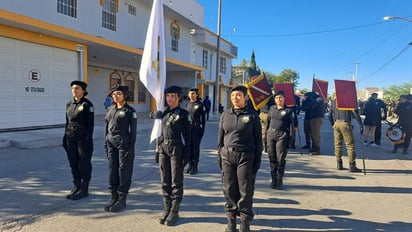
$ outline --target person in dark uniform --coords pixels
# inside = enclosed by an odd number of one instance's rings
[[[267,148],[266,131],[266,126],[268,114],[270,107],[275,104],[273,96],[271,96],[267,103],[263,106],[260,109],[259,117],[261,121],[262,130],[262,134],[263,146],[264,152],[267,152]]]
[[[308,151],[312,155],[320,155],[321,135],[321,128],[323,123],[323,119],[325,111],[325,106],[324,99],[314,92],[309,92],[305,94],[306,98],[305,105],[302,105],[302,110],[311,112],[309,113],[310,133],[311,131],[312,148]]]
[[[191,138],[189,160],[189,165],[187,169],[186,168],[186,173],[192,175],[197,174],[198,170],[198,165],[200,153],[200,146],[201,140],[204,134],[206,120],[205,119],[205,114],[202,102],[199,97],[198,90],[197,88],[190,88],[188,91],[189,102],[186,105],[186,109],[189,113],[192,119],[191,124]]]
[[[375,142],[376,137],[375,139],[376,134],[375,132],[378,126],[378,124],[381,124],[381,108],[380,104],[376,99],[377,94],[372,94],[370,98],[368,100],[364,107],[364,111],[365,117],[364,122],[363,122],[365,126],[365,132],[364,141],[365,139],[364,145],[370,145],[374,147],[378,146]],[[370,134],[371,141],[368,144],[368,140]]]
[[[387,116],[387,109],[386,105],[384,101],[380,99],[378,99],[378,94],[376,93],[372,93],[371,96],[372,97],[374,98],[380,110],[379,114],[377,115],[378,117],[378,121],[376,125],[375,132],[375,137],[374,135],[376,145],[381,145],[381,140],[382,134],[381,129],[382,131],[382,120],[386,120]]]
[[[343,170],[342,153],[343,142],[345,142],[346,148],[348,154],[349,164],[349,172],[361,172],[361,170],[356,167],[356,161],[355,140],[353,131],[353,127],[351,123],[352,116],[358,122],[360,135],[363,133],[363,127],[361,118],[358,109],[352,110],[338,110],[336,106],[336,101],[333,101],[330,108],[329,116],[329,120],[334,130],[334,143],[335,155],[337,162],[337,170]]]
[[[252,209],[256,174],[260,167],[262,153],[263,147],[260,120],[256,112],[246,105],[247,95],[247,88],[244,86],[235,86],[231,91],[231,101],[234,106],[222,113],[219,124],[218,143],[218,163],[222,171],[222,177],[223,191],[226,202],[224,208],[227,213],[228,223],[226,230],[228,232],[236,231],[236,216],[240,216],[240,232],[250,231],[250,223],[254,215]]]
[[[304,130],[305,140],[306,144],[301,148],[304,149],[311,149],[312,145],[311,140],[311,136],[310,117],[310,110],[307,105],[309,104],[309,100],[306,99],[306,95],[305,93],[305,98],[302,102],[302,109],[305,113],[304,118]]]
[[[86,98],[87,94],[86,87],[87,89],[87,84],[82,81],[74,81],[70,83],[72,92],[73,99],[68,102],[66,106],[66,120],[65,131],[63,139],[63,146],[67,154],[67,156],[70,166],[73,179],[74,187],[66,197],[67,199],[76,200],[89,196],[88,189],[91,178],[92,167],[91,160],[93,149],[94,112],[93,104]]]
[[[108,108],[105,118],[105,137],[104,146],[107,158],[108,158],[109,176],[109,190],[111,191],[112,199],[104,208],[105,211],[113,212],[117,212],[126,207],[126,200],[128,192],[130,188],[133,170],[133,166],[135,154],[135,147],[137,128],[137,117],[135,109],[128,104],[127,101],[129,97],[128,88],[127,86],[117,85],[112,88],[113,105]]]
[[[283,91],[277,91],[274,96],[275,101],[275,105],[270,108],[268,115],[266,131],[266,135],[268,148],[268,154],[271,172],[271,179],[270,188],[281,190],[283,185],[283,177],[285,172],[285,168],[287,152],[289,146],[290,132],[294,126],[297,126],[297,119],[292,108],[286,108],[285,103],[285,95]]]
[[[400,96],[400,102],[397,106],[394,112],[398,117],[398,121],[400,126],[401,126],[402,130],[405,134],[404,142],[401,144],[395,144],[392,152],[397,153],[398,148],[404,147],[403,148],[403,154],[408,154],[408,150],[410,143],[412,135],[412,119],[411,121],[412,115],[412,95],[408,94],[410,95],[404,95]]]
[[[209,121],[209,116],[211,109],[211,100],[210,102],[209,96],[206,96],[204,100],[203,99],[203,104],[205,108],[206,118],[207,116],[207,121]]]
[[[162,131],[161,135],[158,139],[159,165],[163,199],[164,211],[162,215],[159,219],[160,224],[165,224],[168,226],[173,226],[179,218],[179,210],[183,195],[184,166],[188,163],[191,143],[191,119],[190,114],[179,106],[179,102],[181,97],[181,88],[178,86],[170,86],[165,91],[165,97],[168,107],[162,112],[157,112],[156,117],[162,119]]]
[[[296,149],[296,144],[295,146],[296,140],[296,136],[297,130],[298,128],[296,127],[299,125],[294,126],[290,133],[291,133],[289,141],[289,148],[294,149]],[[295,95],[294,96],[295,104],[293,107],[289,107],[294,111],[294,115],[297,117],[300,113],[301,107],[300,100],[299,96]]]

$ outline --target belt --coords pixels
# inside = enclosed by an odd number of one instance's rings
[[[248,147],[240,146],[225,146],[224,148],[230,151],[243,152],[250,151],[251,149],[246,148]]]
[[[344,122],[348,123],[350,122],[346,120],[342,120],[338,119],[334,121],[337,122]]]
[[[287,131],[273,128],[269,128],[268,130],[278,132],[285,132]]]
[[[177,142],[181,140],[177,139],[163,139],[163,143],[166,144],[172,144],[173,142]]]

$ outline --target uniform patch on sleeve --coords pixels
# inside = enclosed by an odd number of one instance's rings
[[[132,115],[133,118],[137,118],[137,116],[136,112],[133,112]]]
[[[191,115],[188,115],[188,122],[192,122],[192,118]]]
[[[91,105],[89,108],[89,112],[94,112],[94,109]]]

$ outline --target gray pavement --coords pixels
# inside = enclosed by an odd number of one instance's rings
[[[138,134],[132,187],[129,196],[126,210],[119,213],[108,213],[103,210],[104,205],[109,201],[107,161],[103,152],[103,123],[101,118],[97,118],[95,129],[95,149],[93,159],[93,171],[89,197],[75,202],[64,198],[71,186],[71,175],[64,151],[61,147],[62,128],[32,131],[0,133],[0,211],[0,231],[28,231],[32,232],[65,231],[203,231],[224,231],[226,222],[223,210],[224,199],[221,191],[220,171],[216,162],[217,116],[208,123],[201,148],[200,174],[185,177],[185,193],[180,214],[181,218],[176,226],[168,227],[158,224],[157,219],[162,211],[158,168],[153,158],[154,146],[148,142],[153,122],[143,116],[138,119]],[[257,175],[254,208],[255,218],[252,222],[252,231],[412,231],[412,155],[391,154],[392,147],[384,137],[380,147],[365,147],[364,152],[367,174],[338,171],[333,153],[333,131],[326,119],[322,128],[322,140],[321,155],[311,156],[305,152],[301,155],[298,149],[289,150],[284,183],[285,189],[281,191],[269,189],[269,167],[266,154],[263,156],[261,168]],[[360,139],[357,134],[358,167],[362,167]],[[344,156],[344,167],[348,166],[347,157]],[[304,140],[302,127],[299,133]]]

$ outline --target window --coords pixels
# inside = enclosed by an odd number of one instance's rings
[[[225,74],[226,72],[227,67],[226,66],[226,59],[221,57],[220,58],[219,66],[220,72]]]
[[[57,0],[57,12],[71,17],[76,18],[77,16],[77,0]]]
[[[125,86],[128,86],[129,97],[128,101],[130,102],[134,102],[135,100],[134,96],[135,90],[135,79],[131,73],[129,73],[124,77],[125,81]]]
[[[171,24],[170,32],[171,36],[171,47],[172,51],[176,51],[177,52],[179,47],[178,44],[180,36],[180,28],[176,21]]]
[[[116,31],[116,18],[117,4],[117,0],[105,0],[103,1],[102,20],[102,27],[106,28],[113,31]]]
[[[130,4],[128,4],[128,13],[132,15],[136,16],[136,7]]]
[[[208,52],[207,50],[203,50],[203,66],[206,70],[208,66]]]
[[[111,73],[110,78],[110,89],[115,86],[118,85],[122,84],[121,83],[121,76],[117,71],[113,71],[115,72]]]
[[[146,89],[144,85],[140,81],[140,79],[137,83],[137,92],[138,90],[137,98],[137,102],[140,104],[145,104],[146,102]]]

